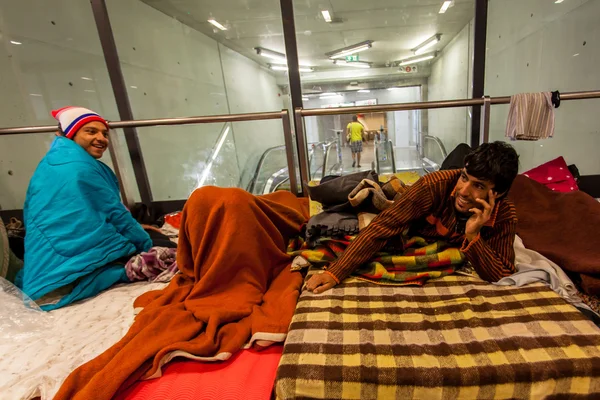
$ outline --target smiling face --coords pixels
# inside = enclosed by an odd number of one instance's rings
[[[107,148],[109,139],[108,136],[108,129],[102,122],[94,121],[83,126],[75,135],[73,139],[79,145],[95,159],[100,159]]]
[[[469,213],[469,210],[473,208],[482,208],[482,205],[477,202],[476,199],[482,199],[488,202],[488,195],[489,191],[494,189],[494,184],[486,180],[480,180],[468,174],[464,168],[455,188],[455,207],[458,212],[463,213]]]

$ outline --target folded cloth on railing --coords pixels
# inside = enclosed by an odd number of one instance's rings
[[[542,93],[522,93],[511,96],[509,113],[507,121],[506,136],[514,140],[535,140],[548,138],[553,136],[554,130],[554,108],[551,99],[551,92],[544,92]]]
[[[408,285],[423,285],[427,280],[442,277],[454,273],[456,267],[464,264],[464,255],[456,248],[450,248],[446,243],[439,241],[428,243],[425,239],[418,237],[407,238],[403,240],[404,251],[396,253],[379,252],[367,263],[355,270],[353,274],[357,278],[379,284],[403,286]],[[346,249],[355,236],[349,236],[342,239],[332,238],[320,238],[316,247],[310,248],[299,238],[291,240],[288,246],[288,254],[301,259],[295,259],[292,266],[292,270],[297,270],[311,265],[324,266],[336,260]]]
[[[176,259],[177,248],[153,247],[148,251],[134,256],[129,260],[125,266],[125,270],[128,278],[132,281],[138,281],[147,280],[151,282],[169,282],[178,271]]]

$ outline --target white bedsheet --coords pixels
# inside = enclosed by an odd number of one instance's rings
[[[34,331],[26,340],[22,337],[17,340],[3,339],[0,345],[0,399],[28,399],[39,396],[43,399],[52,399],[68,375],[79,366],[96,357],[123,337],[133,322],[134,317],[133,300],[146,291],[165,288],[166,283],[157,283],[139,282],[114,287],[93,298],[47,313],[46,323],[43,330]],[[5,312],[0,307],[0,313]]]

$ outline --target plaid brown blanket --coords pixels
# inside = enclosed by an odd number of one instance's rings
[[[381,252],[376,254],[374,258],[353,273],[357,278],[379,284],[390,285],[422,285],[429,279],[442,277],[453,273],[456,266],[463,264],[465,256],[456,248],[451,248],[444,242],[440,241],[429,243],[420,237],[413,237],[403,241],[404,249],[397,252]],[[310,265],[323,266],[337,259],[356,236],[347,236],[342,239],[334,238],[320,238],[316,247],[310,248],[302,238],[291,239],[288,248],[288,254],[297,257],[302,257],[302,261],[295,260],[291,267],[293,271]]]
[[[349,399],[410,399],[543,398],[553,395],[572,398],[592,398],[600,395],[600,329],[543,284],[535,284],[523,287],[499,287],[472,277],[454,275],[428,282],[424,287],[395,287],[371,285],[353,278],[318,296],[305,290],[299,299],[277,373],[276,394],[279,399],[306,398]]]

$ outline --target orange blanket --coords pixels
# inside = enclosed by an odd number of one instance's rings
[[[177,258],[180,271],[165,290],[149,292],[139,297],[133,307],[143,307],[129,331],[123,339],[95,359],[80,367],[67,378],[55,399],[109,399],[121,388],[125,388],[137,380],[160,376],[160,367],[175,356],[196,356],[206,360],[225,360],[250,341],[284,341],[293,314],[302,282],[300,273],[290,271],[291,258],[285,253],[289,238],[298,234],[301,226],[309,217],[307,200],[298,198],[287,192],[280,192],[258,197],[241,190],[207,187],[194,191],[183,209]]]

